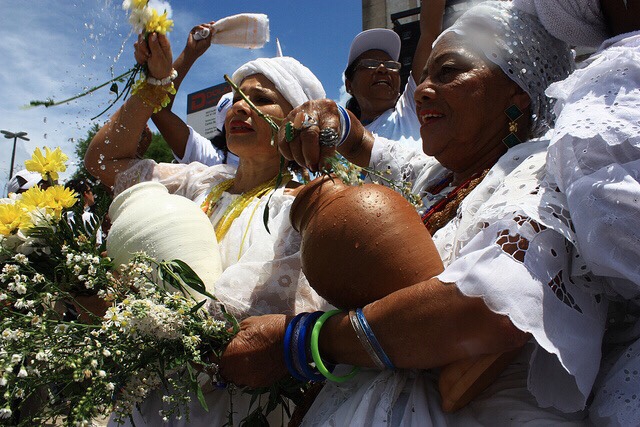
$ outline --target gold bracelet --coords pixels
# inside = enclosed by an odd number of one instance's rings
[[[146,106],[153,108],[153,113],[157,113],[171,102],[169,95],[177,94],[172,81],[166,85],[154,85],[150,84],[144,79],[140,79],[135,84],[132,90],[132,94],[138,96]]]

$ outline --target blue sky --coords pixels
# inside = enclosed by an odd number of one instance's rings
[[[22,109],[30,100],[51,98],[62,101],[129,69],[134,63],[132,46],[135,39],[119,0],[33,0],[26,2],[0,0],[1,19],[0,24],[0,56],[2,64],[0,68],[0,129],[16,132],[28,132],[29,142],[18,140],[14,172],[21,169],[35,147],[60,147],[72,157],[65,178],[75,169],[73,154],[74,140],[85,137],[92,123],[105,121],[111,111],[92,122],[91,118],[107,106],[113,95],[105,88],[85,98],[58,107]],[[266,13],[270,18],[271,41],[260,50],[245,50],[213,45],[194,66],[180,88],[173,111],[186,118],[186,94],[223,82],[223,74],[230,74],[240,65],[254,58],[274,56],[276,51],[275,38],[279,38],[284,54],[295,57],[312,70],[324,84],[328,97],[339,100],[343,84],[342,75],[351,39],[361,30],[361,4],[359,0],[311,2],[250,0],[238,1],[190,0],[172,0],[174,27],[170,37],[175,58],[183,48],[189,31],[196,24],[243,12]],[[13,140],[0,138],[0,194],[5,195]]]

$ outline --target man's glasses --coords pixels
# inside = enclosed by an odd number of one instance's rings
[[[401,67],[401,63],[395,61],[389,60],[385,61],[374,59],[363,59],[358,63],[357,68],[376,69],[381,65],[385,67],[388,71],[399,71]]]

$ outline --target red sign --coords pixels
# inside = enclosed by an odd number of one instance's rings
[[[222,96],[231,91],[231,87],[226,83],[222,83],[217,85],[216,85],[187,95],[187,114],[194,113],[206,109],[215,107]]]

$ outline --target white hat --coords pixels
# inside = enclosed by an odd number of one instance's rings
[[[216,106],[216,128],[222,132],[227,112],[233,104],[233,92],[229,92],[222,95]]]
[[[310,100],[326,98],[326,94],[321,83],[309,69],[293,58],[284,56],[286,57],[262,58],[258,58],[247,63],[238,68],[233,74],[232,79],[237,85],[241,84],[242,80],[248,76],[256,74],[262,74],[273,83],[278,91],[291,105],[294,108]]]
[[[400,55],[401,43],[400,37],[393,30],[381,28],[377,28],[364,31],[358,34],[354,39],[351,44],[348,58],[347,67],[358,57],[363,53],[369,50],[380,50],[386,52],[393,60],[397,61]]]
[[[17,172],[11,179],[8,184],[7,189],[7,193],[18,193],[18,191],[25,191],[37,184],[42,180],[42,176],[39,173],[27,171],[28,170],[24,169]]]

